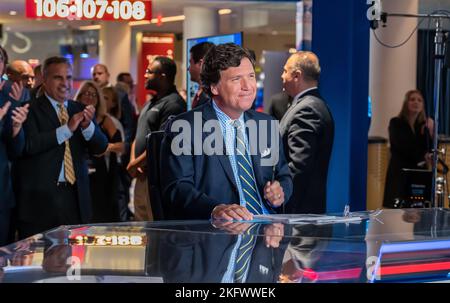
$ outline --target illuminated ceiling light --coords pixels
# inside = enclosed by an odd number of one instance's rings
[[[230,9],[220,9],[218,12],[219,15],[224,15],[231,14],[232,12],[232,10]]]
[[[183,15],[176,15],[178,16],[174,16],[155,18],[151,19],[151,21],[146,20],[138,21],[134,21],[127,23],[131,26],[135,26],[152,24],[156,24],[159,22],[163,23],[172,22],[182,21],[185,20],[185,16]]]
[[[128,26],[133,26],[146,25],[151,24],[151,21],[147,20],[144,20],[140,21],[132,21],[128,23],[130,25]]]
[[[12,10],[8,13],[10,14],[8,15],[15,16],[17,15],[17,11]]]
[[[161,20],[163,23],[168,22],[172,22],[181,21],[185,20],[185,16],[183,15],[177,15],[179,16],[175,16],[165,17],[161,18]],[[152,22],[153,23],[156,23],[157,20],[158,19],[152,19]],[[156,20],[155,22],[153,22],[153,20]]]
[[[90,25],[86,26],[81,26],[80,25],[79,30],[84,30],[82,31],[89,30],[97,30],[101,29],[101,25]]]

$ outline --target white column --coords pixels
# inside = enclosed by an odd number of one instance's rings
[[[194,38],[206,36],[217,35],[219,32],[219,19],[218,14],[216,9],[214,9],[203,7],[185,7],[184,10],[185,19],[183,25],[183,60],[182,65],[179,71],[183,73],[182,83],[185,89],[186,79],[187,55],[186,44],[186,40],[190,38]]]
[[[131,29],[127,22],[110,22],[104,21],[101,25],[99,36],[100,41],[99,44],[99,63],[105,64],[108,68],[111,76],[110,81],[111,83],[115,83],[116,76],[121,72],[130,72],[131,42]]]
[[[370,44],[370,62],[369,93],[372,99],[372,118],[369,136],[379,136],[388,138],[388,130],[389,120],[398,114],[401,108],[404,96],[408,90],[416,88],[417,37],[417,32],[415,32],[409,41],[401,47],[393,49],[384,47],[376,41],[372,31],[371,33]],[[411,33],[417,24],[418,20],[414,18],[406,18],[392,17],[387,19],[387,27],[383,28],[380,21],[380,27],[376,31],[377,35],[382,42],[391,45],[396,45],[405,40]],[[401,13],[418,14],[418,0],[397,0],[395,1],[383,1],[383,11],[394,13]]]

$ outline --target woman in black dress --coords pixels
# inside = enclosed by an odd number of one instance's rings
[[[431,140],[433,132],[433,120],[426,117],[424,109],[424,99],[420,91],[416,90],[411,90],[406,93],[402,108],[398,116],[391,119],[389,125],[389,135],[391,156],[388,168],[385,187],[383,206],[387,208],[392,208],[396,206],[396,199],[399,198],[401,191],[401,172],[402,168],[417,169],[423,169],[426,162],[427,154],[431,149]]]
[[[92,222],[96,223],[111,222],[119,222],[118,195],[119,186],[118,171],[118,164],[117,155],[120,145],[123,145],[121,133],[116,127],[110,116],[107,113],[107,107],[102,92],[93,81],[84,81],[81,85],[74,99],[86,105],[93,105],[96,110],[95,115],[97,124],[107,137],[109,142],[107,151],[104,154],[95,156],[90,159],[91,166],[90,181],[91,192],[93,212]]]

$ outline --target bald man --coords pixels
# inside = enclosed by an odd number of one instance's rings
[[[293,179],[293,193],[290,200],[285,206],[288,213],[314,213],[318,214],[326,212],[326,189],[328,169],[334,138],[334,121],[331,113],[325,102],[319,94],[318,85],[321,70],[317,56],[311,52],[300,51],[292,55],[285,64],[282,76],[284,91],[294,99],[280,122],[280,130],[291,175]]]
[[[15,60],[8,65],[6,70],[6,74],[8,78],[3,88],[2,93],[7,97],[12,90],[13,83],[18,83],[16,84],[23,88],[21,96],[17,101],[24,102],[30,100],[31,96],[30,91],[34,84],[34,79],[35,77],[33,69],[26,61],[20,60]]]

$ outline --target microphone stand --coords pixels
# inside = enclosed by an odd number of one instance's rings
[[[432,177],[432,187],[431,189],[432,207],[437,208],[441,208],[445,205],[442,204],[442,199],[438,199],[436,195],[436,190],[438,154],[438,138],[439,116],[439,106],[441,97],[442,73],[444,64],[445,50],[444,35],[441,23],[442,19],[450,19],[450,15],[440,14],[406,14],[388,13],[384,12],[380,14],[382,22],[386,23],[388,17],[398,17],[421,18],[428,18],[435,19],[435,27],[436,29],[434,42],[435,46],[435,68],[434,72],[435,76],[434,81],[434,112],[435,116],[433,136],[433,154]]]

